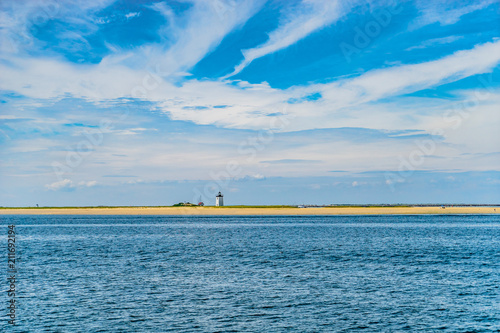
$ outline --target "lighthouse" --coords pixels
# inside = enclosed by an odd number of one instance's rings
[[[220,191],[216,197],[216,202],[215,206],[221,206],[225,205],[223,203],[223,196]]]

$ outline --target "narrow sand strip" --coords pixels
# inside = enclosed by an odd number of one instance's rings
[[[371,215],[390,215],[399,214],[403,215],[414,214],[500,214],[500,206],[496,207],[448,207],[444,208],[438,207],[338,207],[304,208],[241,208],[219,207],[142,207],[108,208],[40,208],[0,209],[0,215],[6,215],[10,214],[19,215],[264,215]]]

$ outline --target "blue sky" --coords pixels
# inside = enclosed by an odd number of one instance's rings
[[[226,204],[428,203],[500,203],[500,9],[498,1],[408,1],[232,0],[128,1],[94,0],[86,1],[1,1],[0,5],[0,206],[135,205],[168,205],[182,201],[203,201],[213,205],[217,191],[223,191]]]

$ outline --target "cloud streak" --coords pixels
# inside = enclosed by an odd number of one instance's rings
[[[339,1],[306,0],[302,0],[301,3],[283,18],[283,24],[275,30],[270,33],[268,41],[263,44],[253,48],[242,51],[244,59],[241,63],[236,66],[233,72],[223,78],[228,78],[238,74],[255,60],[262,57],[286,48],[304,38],[308,36],[312,33],[333,23],[349,10],[347,4],[341,5]]]
[[[413,46],[406,49],[408,51],[410,51],[416,49],[423,49],[437,45],[450,44],[456,41],[464,38],[464,36],[448,36],[446,37],[438,38],[426,40],[418,45]]]
[[[45,1],[41,0],[21,1],[0,1],[0,52],[4,54],[13,54],[24,55],[31,51],[36,51],[41,45],[33,33],[53,19],[65,23],[74,29],[70,31],[65,28],[58,32],[60,36],[64,36],[73,40],[82,40],[86,42],[85,36],[92,32],[97,30],[97,25],[92,14],[109,6],[115,0],[93,0],[82,2],[75,0],[70,0],[63,2],[52,0]]]
[[[500,39],[494,42],[478,45],[472,49],[459,51],[440,59],[418,64],[403,65],[385,69],[372,70],[356,78],[319,86],[323,95],[339,101],[341,106],[345,106],[374,101],[390,96],[417,91],[438,85],[460,80],[467,77],[488,72],[500,63]],[[338,99],[339,95],[344,96],[342,99]]]
[[[420,0],[416,2],[416,6],[421,14],[415,20],[410,26],[410,29],[417,29],[430,24],[437,23],[443,26],[455,24],[464,16],[473,12],[484,9],[493,4],[498,3],[496,0],[477,0],[479,1],[461,3],[457,1],[430,2],[426,0]]]
[[[247,0],[236,2],[231,1],[213,0],[207,1],[200,0],[192,2],[193,6],[182,18],[176,18],[170,8],[164,3],[158,4],[153,7],[171,21],[166,29],[161,32],[172,36],[176,39],[175,43],[166,50],[161,47],[146,48],[147,52],[143,55],[147,58],[147,63],[157,71],[163,78],[175,74],[181,74],[185,71],[190,69],[217,46],[227,34],[241,26],[257,12],[264,4],[264,0]]]

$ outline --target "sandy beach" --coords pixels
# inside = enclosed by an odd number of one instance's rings
[[[487,206],[483,207],[447,207],[446,208],[438,207],[325,207],[303,208],[253,208],[209,207],[127,207],[105,208],[28,208],[0,209],[0,215],[7,215],[11,214],[20,215],[291,215],[390,215],[399,214],[403,215],[424,214],[500,214],[500,206],[496,207]]]

